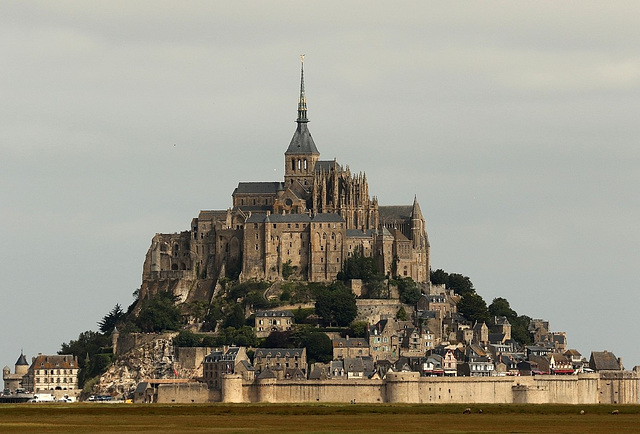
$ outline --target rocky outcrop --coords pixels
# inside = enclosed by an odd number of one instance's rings
[[[175,333],[160,335],[142,345],[135,347],[126,353],[121,355],[117,359],[100,378],[91,391],[95,394],[104,394],[118,397],[123,396],[131,396],[139,382],[149,379],[193,378],[198,376],[198,368],[190,369],[181,368],[179,364],[174,362],[174,349],[171,341]]]

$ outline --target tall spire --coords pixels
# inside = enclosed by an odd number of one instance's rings
[[[298,117],[296,122],[300,123],[304,123],[308,122],[307,115],[307,105],[304,87],[304,53],[299,57],[301,57],[301,75],[300,94],[298,104]]]
[[[307,115],[307,105],[304,86],[304,54],[300,56],[301,58],[301,76],[300,93],[298,103],[298,111],[297,126],[296,130],[285,155],[298,154],[308,154],[319,155],[319,153],[307,127],[308,120]],[[293,167],[291,161],[286,161],[285,164],[287,164],[284,168]],[[315,164],[315,160],[311,166],[312,168]]]

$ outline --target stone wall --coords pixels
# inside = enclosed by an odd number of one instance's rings
[[[174,347],[174,361],[180,365],[183,369],[198,369],[202,365],[204,358],[215,348],[207,347]]]
[[[502,404],[523,403],[594,404],[600,403],[637,404],[639,397],[638,377],[630,372],[607,376],[596,374],[583,374],[570,376],[500,377],[420,377],[416,372],[390,372],[384,380],[303,380],[299,381],[268,379],[245,382],[238,376],[225,378],[221,399],[225,402],[266,402],[275,403],[298,402],[310,402],[415,403],[497,403]]]
[[[205,383],[200,383],[190,382],[192,383],[170,384],[162,384],[158,385],[157,394],[157,403],[198,403],[209,402],[213,396],[210,396],[210,391]]]
[[[370,324],[375,324],[379,319],[394,318],[401,307],[403,307],[409,316],[414,311],[412,306],[401,303],[396,299],[357,299],[356,301],[358,312],[356,319],[358,321],[364,321]]]

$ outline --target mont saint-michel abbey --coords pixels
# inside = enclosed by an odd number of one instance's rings
[[[286,277],[318,282],[334,281],[344,261],[357,251],[376,258],[380,270],[385,274],[411,278],[417,282],[428,282],[430,260],[429,245],[424,219],[415,196],[412,204],[403,206],[380,206],[375,196],[370,196],[366,174],[351,172],[349,166],[340,164],[336,159],[323,160],[309,130],[304,82],[304,65],[302,65],[296,129],[284,155],[284,180],[269,182],[240,182],[232,194],[233,206],[225,210],[203,210],[192,221],[190,230],[177,234],[155,234],[146,258],[143,275],[143,286],[157,286],[158,281],[181,279],[216,282],[222,276],[237,277],[241,280],[260,279],[272,280],[282,279],[284,267]]]

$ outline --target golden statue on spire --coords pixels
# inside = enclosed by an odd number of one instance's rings
[[[300,56],[302,64],[304,61],[305,54],[301,54]]]

